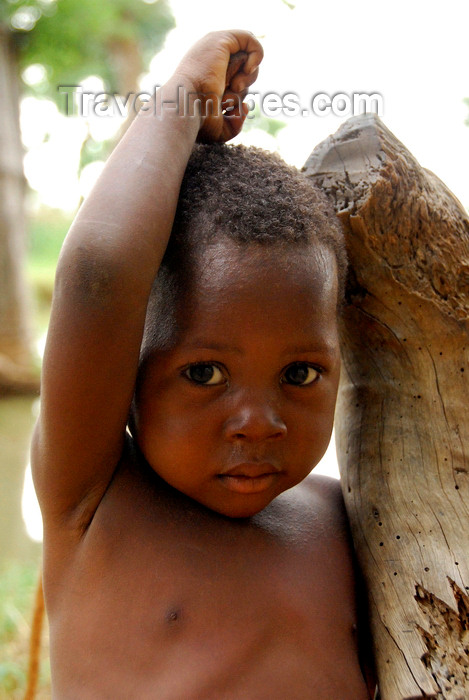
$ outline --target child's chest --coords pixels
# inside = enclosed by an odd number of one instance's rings
[[[333,658],[323,659],[325,649],[351,649],[354,643],[352,629],[355,622],[353,581],[346,538],[328,536],[326,528],[319,518],[302,518],[299,507],[281,501],[262,516],[248,521],[235,521],[214,514],[169,491],[154,492],[148,484],[117,483],[106,497],[88,532],[70,573],[74,583],[65,595],[64,611],[79,610],[79,615],[67,614],[61,623],[66,630],[76,627],[69,642],[74,660],[87,649],[94,648],[94,657],[101,658],[100,667],[133,663],[143,665],[142,678],[157,676],[163,678],[182,656],[187,660],[190,678],[196,684],[201,666],[207,671],[214,659],[213,678],[221,678],[244,658],[246,678],[265,675],[272,679],[272,658],[282,657],[284,666],[301,677],[301,669],[309,668],[313,659],[324,667]],[[252,664],[261,651],[262,664]]]
[[[326,610],[336,617],[338,596],[343,601],[342,613],[346,619],[354,608],[354,586],[349,544],[344,533],[332,532],[322,513],[312,511],[301,500],[301,495],[283,494],[264,511],[253,518],[237,520],[218,515],[186,498],[170,488],[159,488],[139,483],[130,486],[126,483],[109,494],[88,534],[89,540],[83,554],[99,562],[105,571],[114,571],[116,595],[121,587],[128,593],[129,587],[158,613],[162,621],[182,622],[186,619],[219,617],[225,620],[251,614],[256,617],[275,610],[275,617],[285,614],[289,619],[323,617]]]

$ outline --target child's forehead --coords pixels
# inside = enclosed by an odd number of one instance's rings
[[[208,337],[218,344],[232,338],[235,344],[248,334],[267,338],[282,334],[276,341],[280,345],[286,337],[299,346],[309,342],[312,336],[330,336],[334,344],[336,339],[338,287],[336,259],[332,251],[322,244],[280,244],[266,245],[242,244],[226,240],[213,243],[187,257],[175,277],[169,277],[170,286],[163,285],[155,307],[151,306],[147,318],[143,357],[149,349],[173,351],[177,347]]]
[[[322,246],[239,246],[218,244],[210,247],[199,262],[179,304],[177,346],[182,347],[212,347],[227,346],[240,349],[254,346],[267,354],[281,352],[286,346],[305,347],[335,347],[337,342],[337,275],[334,255]]]
[[[243,244],[227,239],[214,241],[197,252],[192,261],[190,274],[191,282],[188,287],[189,294],[194,296],[219,289],[233,289],[240,285],[247,286],[255,293],[257,287],[265,292],[265,285],[277,285],[283,283],[286,289],[300,285],[310,288],[316,292],[329,292],[337,296],[337,266],[333,252],[323,244],[315,242],[260,244]]]
[[[319,314],[335,327],[337,318],[338,284],[335,257],[324,245],[239,245],[229,241],[208,246],[200,256],[185,286],[185,292],[178,306],[179,327],[187,332],[191,329],[207,326],[223,333],[230,332],[233,324],[238,328],[265,328],[270,333],[272,323],[286,329],[292,326],[309,328],[311,319],[317,319]]]

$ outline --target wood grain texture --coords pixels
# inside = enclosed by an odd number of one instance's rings
[[[367,584],[375,655],[382,700],[428,698],[469,699],[469,217],[458,201],[435,175],[421,167],[409,152],[373,114],[352,118],[314,150],[305,166],[306,173],[318,183],[332,199],[344,227],[351,268],[345,309],[341,323],[343,367],[336,419],[339,467],[355,545]]]

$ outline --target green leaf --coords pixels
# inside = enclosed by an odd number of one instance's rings
[[[151,5],[139,0],[37,0],[14,0],[10,2],[1,1],[1,18],[9,23],[9,29],[13,32],[18,51],[20,70],[34,64],[42,65],[46,69],[47,80],[39,86],[24,87],[25,91],[53,99],[62,111],[65,106],[63,96],[58,90],[59,85],[76,85],[89,75],[97,75],[104,81],[106,91],[118,92],[122,85],[122,68],[128,56],[141,62],[141,72],[150,58],[162,48],[166,34],[176,24],[166,0],[159,0]],[[135,84],[127,87],[129,91],[135,89]]]

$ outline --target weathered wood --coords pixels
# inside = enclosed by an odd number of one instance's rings
[[[339,466],[355,545],[367,584],[376,661],[382,700],[398,700],[429,697],[460,700],[469,696],[469,218],[461,205],[437,177],[422,167],[374,115],[353,117],[314,150],[304,169],[331,197],[345,229],[351,267],[346,306],[341,324],[344,367],[337,410],[336,427]]]

